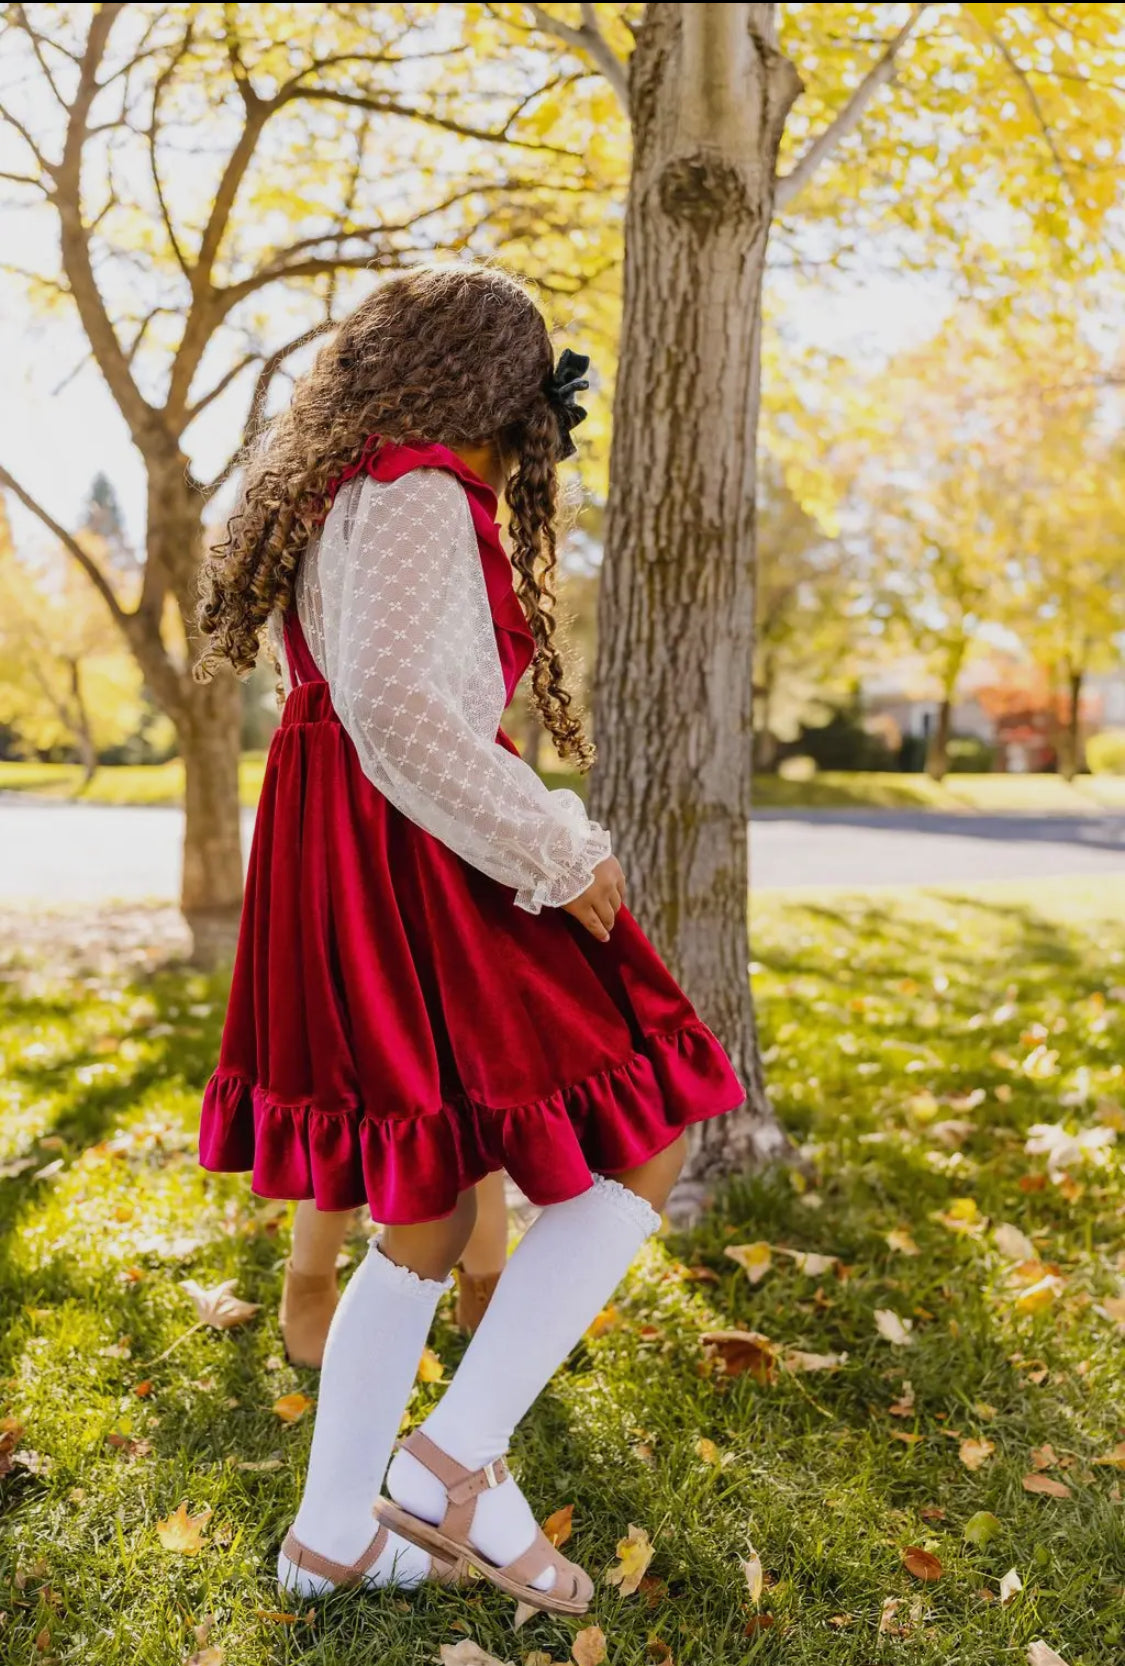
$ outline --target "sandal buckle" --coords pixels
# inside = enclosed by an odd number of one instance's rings
[[[496,1460],[491,1460],[483,1466],[483,1472],[486,1478],[489,1489],[493,1489],[501,1485],[501,1480],[496,1473]]]

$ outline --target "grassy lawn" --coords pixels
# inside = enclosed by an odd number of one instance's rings
[[[885,1666],[1022,1666],[1030,1640],[1045,1638],[1070,1666],[1109,1666],[1125,1657],[1122,1357],[1125,1189],[1112,1135],[1125,1127],[1125,882],[1102,879],[1023,887],[762,899],[756,924],[757,987],[773,1093],[812,1170],[735,1187],[696,1231],[659,1240],[519,1434],[514,1459],[540,1515],[574,1504],[573,1552],[599,1580],[594,1612],[613,1666]],[[28,916],[6,931],[0,1177],[0,1416],[0,1470],[0,1660],[80,1666],[179,1666],[201,1647],[192,1627],[210,1625],[205,1666],[307,1661],[323,1666],[423,1666],[444,1645],[470,1638],[502,1662],[567,1660],[578,1624],[539,1617],[512,1631],[513,1605],[484,1587],[405,1599],[345,1595],[294,1617],[281,1612],[270,1568],[295,1505],[311,1419],[284,1424],[271,1408],[283,1394],[316,1392],[316,1376],[285,1365],[274,1318],[287,1231],[283,1209],[254,1200],[241,1180],[203,1177],[192,1152],[197,1099],[217,1046],[222,987],[164,961],[176,941],[170,915],[133,910],[91,922]],[[195,1317],[180,1281],[230,1279],[263,1310],[240,1330],[187,1332]],[[630,1522],[650,1533],[656,1552],[643,1590],[624,1598],[603,1577]],[[163,1549],[155,1527],[181,1504],[208,1517],[197,1556]],[[1037,1123],[1092,1135],[1054,1163],[1024,1148]],[[725,1251],[761,1241],[776,1247],[757,1285]],[[702,1334],[735,1328],[770,1339],[727,1351],[728,1375]],[[753,1543],[765,1569],[759,1613],[739,1567]],[[462,1347],[443,1314],[431,1340],[448,1373]],[[941,1578],[923,1583],[903,1565],[909,1547],[939,1559]],[[829,1370],[783,1368],[792,1349],[847,1358]],[[905,1347],[879,1335],[877,1309],[912,1327]],[[1001,1606],[1000,1579],[1014,1567],[1024,1589]],[[415,1390],[415,1418],[442,1389],[439,1382]],[[833,1258],[803,1268],[777,1246]]]
[[[808,782],[787,781],[776,776],[760,776],[754,784],[754,804],[761,809],[921,809],[973,813],[1095,814],[1107,810],[1125,810],[1125,777],[1083,776],[1071,785],[1057,776],[954,775],[941,785],[919,774],[824,772]],[[183,773],[179,759],[157,766],[102,767],[82,797],[85,803],[168,805],[182,803]],[[42,796],[66,798],[78,792],[82,772],[74,765],[0,762],[0,791],[25,791]],[[264,754],[244,754],[240,775],[242,803],[256,805],[264,768]],[[585,791],[582,778],[566,771],[543,771],[547,784]]]

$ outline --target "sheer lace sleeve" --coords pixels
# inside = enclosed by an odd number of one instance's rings
[[[495,740],[506,696],[468,501],[457,479],[441,470],[422,469],[385,484],[361,476],[340,490],[318,541],[306,552],[298,579],[297,604],[310,651],[329,683],[335,710],[354,743],[366,776],[396,807],[478,869],[517,891],[516,904],[530,912],[565,903],[587,888],[595,865],[610,853],[609,835],[587,817],[582,801],[572,791],[547,789],[533,770]]]

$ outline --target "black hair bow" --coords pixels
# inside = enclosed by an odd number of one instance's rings
[[[586,418],[588,412],[577,401],[577,394],[588,389],[590,385],[586,375],[590,365],[589,355],[577,354],[568,348],[563,350],[545,388],[557,422],[559,435],[559,461],[574,456],[577,450],[570,431]]]

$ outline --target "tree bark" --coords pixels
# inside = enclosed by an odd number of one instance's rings
[[[177,447],[151,449],[146,458],[148,473],[148,520],[146,556],[150,571],[146,592],[149,615],[130,614],[132,646],[156,700],[175,725],[185,772],[185,812],[181,906],[193,938],[193,960],[203,966],[212,967],[234,956],[243,885],[238,772],[242,715],[239,683],[232,673],[222,669],[210,684],[198,684],[191,677],[191,666],[202,645],[195,628],[199,565],[203,546],[201,498],[188,482],[187,460]],[[161,628],[166,597],[173,597],[183,626],[187,652],[166,644]]]
[[[949,769],[949,745],[952,721],[952,697],[945,694],[939,705],[936,725],[929,739],[925,767],[928,776],[938,782],[943,781]]]
[[[1081,700],[1084,681],[1084,671],[1080,668],[1067,667],[1069,701],[1060,768],[1060,772],[1067,781],[1073,780],[1083,767],[1081,727]]]
[[[98,762],[89,715],[82,687],[80,662],[76,659],[69,661],[69,667],[74,717],[74,731],[79,758],[83,771],[83,778],[74,796],[79,796],[89,788],[97,772]]]
[[[781,133],[800,80],[774,43],[772,5],[648,5],[630,70],[635,149],[626,220],[625,293],[599,621],[595,708],[601,758],[592,785],[594,811],[611,826],[642,922],[708,1023],[722,1039],[749,1092],[743,1110],[700,1126],[686,1172],[694,1181],[739,1171],[789,1149],[766,1096],[748,978],[747,893],[752,744],[755,489],[761,289]]]

